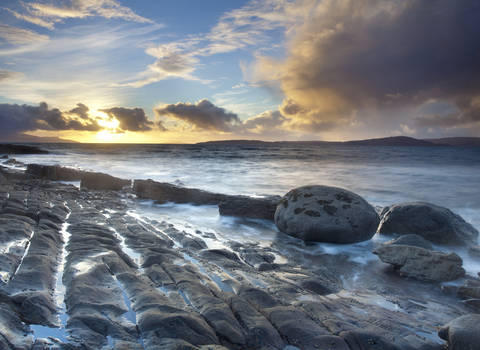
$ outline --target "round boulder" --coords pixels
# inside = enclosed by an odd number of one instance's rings
[[[444,207],[437,206],[433,204],[425,202],[413,202],[411,203],[397,204],[383,208],[381,214],[381,221],[377,232],[387,235],[396,234],[401,235],[416,234],[433,243],[448,245],[477,245],[479,232],[470,224],[466,222],[463,218]]]
[[[439,330],[438,334],[440,338],[448,342],[448,349],[453,350],[478,350],[480,347],[480,314],[472,314],[468,315],[464,315],[454,319]]]
[[[306,186],[294,189],[287,193],[278,204],[274,217],[277,228],[283,233],[301,239],[306,242],[320,242],[342,244],[348,244],[360,242],[372,238],[376,231],[380,220],[374,208],[360,196],[345,189],[334,187],[316,185],[314,186]]]

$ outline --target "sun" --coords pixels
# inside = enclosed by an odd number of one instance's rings
[[[89,112],[90,115],[92,115],[100,126],[104,127],[104,129],[98,132],[96,136],[97,138],[103,141],[109,141],[114,137],[118,138],[120,135],[117,129],[120,123],[115,117],[111,117],[105,113],[95,110]]]
[[[105,141],[111,140],[114,134],[113,134],[108,130],[102,130],[104,131],[97,132],[97,138],[98,138]]]

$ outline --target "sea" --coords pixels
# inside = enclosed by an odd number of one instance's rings
[[[34,163],[50,165],[59,164],[75,168],[108,174],[125,179],[148,179],[225,194],[237,194],[250,196],[283,195],[292,189],[306,185],[324,185],[344,188],[361,196],[377,209],[394,204],[418,201],[423,201],[446,207],[480,230],[480,148],[440,147],[350,146],[338,145],[301,145],[293,143],[267,143],[259,145],[240,144],[31,144],[51,152],[46,155],[14,155],[15,159],[25,164]],[[387,285],[396,290],[405,290],[405,295],[432,294],[431,300],[437,299],[441,303],[447,303],[431,286],[411,281],[405,284],[404,279],[384,273],[387,264],[381,263],[376,255],[371,253],[374,243],[388,241],[391,237],[375,236],[369,241],[347,245],[340,245],[320,243],[308,244],[279,232],[273,222],[265,220],[253,220],[219,216],[218,206],[168,203],[158,204],[150,200],[135,200],[130,215],[172,223],[179,229],[195,235],[195,231],[212,232],[218,239],[218,248],[222,248],[222,243],[231,240],[254,243],[267,247],[273,247],[279,252],[276,262],[297,261],[310,265],[318,263],[318,256],[344,257],[354,268],[342,276],[346,293],[364,293],[372,283]],[[467,276],[479,277],[480,263],[469,255],[467,247],[453,250],[463,258]],[[464,282],[463,278],[442,285],[455,287]],[[435,246],[435,250],[450,251],[449,247]]]

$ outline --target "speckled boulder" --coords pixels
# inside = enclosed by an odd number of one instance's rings
[[[380,220],[374,208],[360,196],[345,189],[334,187],[315,185],[317,186],[306,186],[294,189],[287,193],[278,204],[275,214],[275,222],[278,229],[285,234],[301,239],[306,242],[321,242],[343,244],[349,244],[364,241],[372,238],[376,231]]]

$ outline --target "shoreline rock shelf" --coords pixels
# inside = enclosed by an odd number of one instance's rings
[[[303,349],[433,349],[442,349],[441,340],[435,340],[437,328],[458,317],[473,312],[466,305],[449,301],[442,304],[421,295],[401,295],[374,281],[364,293],[348,291],[341,277],[339,262],[330,255],[318,256],[314,265],[288,259],[279,264],[274,257],[281,254],[279,245],[268,247],[232,240],[222,243],[214,233],[197,230],[187,233],[168,222],[160,222],[133,214],[135,202],[126,191],[100,191],[37,179],[8,180],[0,174],[0,263],[2,280],[0,287],[0,348],[31,349],[106,349],[113,343],[113,349],[207,349],[231,349],[254,348],[284,349],[288,345]],[[61,312],[56,296],[58,292],[53,276],[63,270],[62,280],[65,287],[65,327],[71,337],[66,341],[38,338],[31,332],[30,325],[58,326]],[[468,289],[477,286],[469,282]],[[65,240],[62,230],[68,234]],[[453,342],[454,336],[447,335]]]

